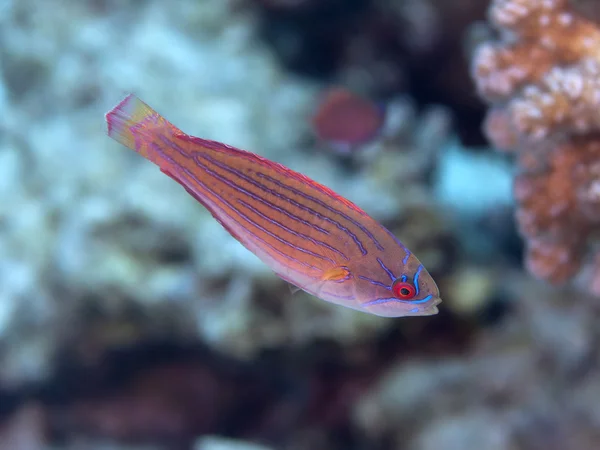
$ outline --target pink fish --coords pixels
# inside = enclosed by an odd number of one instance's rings
[[[436,284],[419,260],[390,232],[357,206],[324,186],[299,173],[257,155],[217,142],[199,138],[185,134],[136,97],[130,94],[106,115],[109,136],[156,164],[160,170],[180,184],[199,202],[208,209],[218,222],[235,238],[256,255],[280,277],[295,286],[323,300],[372,314],[390,317],[437,314],[437,306],[441,301]]]
[[[385,108],[370,100],[343,88],[336,87],[328,90],[322,99],[315,114],[312,119],[312,127],[316,136],[334,149],[341,153],[348,153],[360,147],[378,136],[385,123]]]

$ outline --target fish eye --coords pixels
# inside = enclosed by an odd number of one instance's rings
[[[392,286],[392,290],[395,296],[400,299],[405,300],[410,300],[416,295],[416,291],[415,287],[411,284],[401,281],[394,282]]]

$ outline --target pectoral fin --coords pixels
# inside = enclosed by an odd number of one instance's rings
[[[336,266],[326,271],[321,278],[322,281],[342,282],[349,279],[353,276],[350,271],[347,267],[343,266]]]
[[[327,282],[331,282],[340,283],[348,280],[352,278],[352,274],[348,268],[344,266],[336,266],[325,271],[319,279],[307,285],[305,289],[300,288],[288,281],[288,286],[293,297],[293,295],[300,291],[306,291],[318,297],[321,290]]]

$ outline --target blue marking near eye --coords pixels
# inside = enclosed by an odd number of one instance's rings
[[[396,302],[408,304],[422,304],[427,302],[432,299],[432,295],[429,295],[419,300],[414,300],[408,301],[404,300],[400,300],[396,298],[380,298],[369,302],[363,303],[363,306],[368,306],[385,303],[390,302]]]
[[[408,260],[410,256],[410,252],[409,250],[405,248],[406,252],[406,255],[402,261],[402,262],[405,266],[408,262]]]
[[[409,311],[412,313],[417,313],[419,310],[419,308],[413,308],[413,309]]]
[[[404,301],[407,303],[416,304],[420,304],[425,303],[431,299],[432,297],[431,293],[430,295],[427,296],[420,300]]]
[[[380,258],[377,258],[377,260],[380,265],[386,272],[393,282],[395,279],[395,277],[390,269],[388,269]]]
[[[401,280],[402,282],[406,282],[407,281],[407,277],[406,275],[402,275]]]
[[[358,278],[365,280],[371,283],[372,284],[377,285],[383,287],[388,290],[389,290],[393,289],[389,286],[385,284],[372,279],[361,275],[359,275]]]
[[[413,283],[416,290],[415,296],[419,294],[419,289],[418,280],[421,272],[423,268],[423,264],[419,265],[418,269],[414,276]]]

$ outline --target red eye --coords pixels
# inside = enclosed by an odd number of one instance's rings
[[[392,290],[395,296],[400,299],[407,300],[412,299],[416,294],[415,287],[411,284],[404,282],[397,282],[392,285]]]

